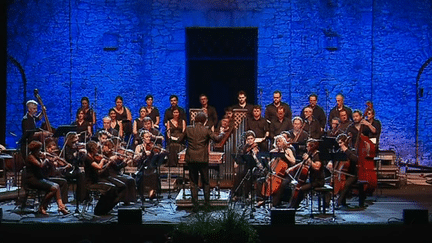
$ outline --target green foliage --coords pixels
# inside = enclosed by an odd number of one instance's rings
[[[204,212],[195,214],[189,222],[180,223],[172,233],[172,238],[173,242],[206,242],[210,243],[223,242],[231,242],[240,243],[245,242],[249,243],[258,242],[258,235],[256,231],[248,221],[245,212],[241,214],[232,209],[226,209],[228,210],[217,213],[213,212]]]

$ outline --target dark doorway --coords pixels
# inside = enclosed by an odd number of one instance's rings
[[[199,95],[205,93],[209,99],[209,104],[215,107],[217,111],[219,120],[223,116],[225,108],[237,103],[237,95],[238,91],[242,90],[246,91],[248,98],[248,103],[256,103],[257,49],[257,40],[258,28],[186,28],[186,35],[187,65],[187,76],[188,108],[197,108],[201,106],[199,102]]]

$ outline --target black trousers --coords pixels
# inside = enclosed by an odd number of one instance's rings
[[[199,175],[201,175],[201,182],[203,186],[204,190],[204,194],[205,204],[209,204],[210,200],[210,194],[209,173],[209,167],[208,163],[188,163],[189,172],[189,176],[191,184],[191,188],[192,202],[194,205],[198,205],[198,191]]]

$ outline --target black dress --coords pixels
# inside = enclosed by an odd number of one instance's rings
[[[168,161],[168,166],[177,166],[178,162],[178,154],[183,148],[183,143],[179,140],[172,140],[170,137],[168,140],[168,148],[169,152]],[[170,136],[179,138],[182,137],[183,133],[183,121],[184,120],[180,119],[177,126],[174,125],[171,120],[168,121],[169,125]]]

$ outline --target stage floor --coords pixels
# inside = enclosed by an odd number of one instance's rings
[[[307,199],[302,203],[300,209],[295,212],[295,226],[302,226],[336,226],[364,225],[363,226],[403,225],[403,210],[412,209],[432,210],[432,185],[405,185],[398,189],[392,188],[378,189],[373,195],[366,198],[365,207],[358,207],[358,198],[354,196],[347,200],[348,208],[333,211],[331,206],[324,215],[318,211],[316,197],[313,203],[312,214]],[[53,202],[48,210],[49,216],[42,216],[27,208],[23,210],[16,206],[13,197],[0,202],[3,214],[2,224],[11,227],[23,225],[54,225],[74,226],[91,224],[96,225],[118,225],[118,211],[122,208],[131,208],[140,209],[142,213],[142,225],[150,227],[171,227],[182,222],[188,222],[196,215],[190,207],[179,206],[176,202],[181,192],[164,192],[158,200],[147,200],[143,203],[139,202],[126,207],[120,204],[113,209],[109,215],[101,216],[93,215],[91,207],[87,213],[74,213],[76,208],[72,202],[66,204],[71,214],[64,216],[57,214],[57,205]],[[271,209],[267,207],[251,207],[241,202],[231,202],[225,201],[224,203],[218,202],[218,206],[213,207],[205,213],[212,214],[212,217],[217,217],[229,208],[233,209],[245,215],[250,223],[258,227],[271,227]],[[228,190],[222,190],[223,200],[227,199]],[[7,193],[0,190],[2,197],[6,198]],[[71,192],[69,198],[73,201],[73,196]],[[432,215],[429,214],[429,223]],[[8,192],[10,197],[13,192]]]

